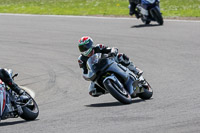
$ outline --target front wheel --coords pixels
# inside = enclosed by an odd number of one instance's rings
[[[150,11],[151,14],[153,18],[157,21],[159,25],[163,25],[164,21],[163,22],[163,18],[158,8],[154,7],[156,8],[152,8]]]
[[[123,88],[118,87],[118,85],[113,81],[109,79],[107,79],[104,83],[105,88],[109,91],[111,95],[119,101],[124,104],[128,104],[132,103],[132,100],[130,94]]]
[[[28,95],[30,98],[30,102],[24,107],[22,107],[23,113],[24,114],[20,115],[21,118],[27,120],[27,121],[32,120],[34,120],[38,117],[39,113],[39,109],[37,104],[33,98],[27,93],[25,94]]]
[[[150,99],[152,97],[153,93],[152,87],[151,87],[149,83],[145,80],[144,82],[146,83],[143,85],[144,92],[140,94],[139,95],[140,98],[144,100]]]

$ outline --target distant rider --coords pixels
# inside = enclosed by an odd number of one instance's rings
[[[4,69],[0,68],[0,79],[14,91],[19,95],[21,95],[25,92],[15,83],[14,82],[12,78],[13,77],[10,77],[9,73]]]
[[[86,66],[86,63],[90,56],[91,57],[93,54],[98,53],[108,54],[112,54],[115,56],[115,60],[116,62],[121,64],[125,66],[135,74],[139,76],[141,76],[143,72],[139,69],[135,67],[135,66],[129,59],[126,55],[122,53],[118,53],[118,49],[113,47],[113,48],[108,47],[103,45],[104,44],[97,44],[95,47],[93,44],[93,39],[88,36],[83,36],[79,41],[78,48],[79,46],[79,50],[81,53],[80,57],[79,55],[78,62],[81,69],[82,67],[83,72],[83,76],[84,78],[86,74],[87,76],[88,70]],[[89,94],[92,96],[96,97],[106,93],[103,89],[101,89],[98,85],[93,82],[92,81],[89,87]]]

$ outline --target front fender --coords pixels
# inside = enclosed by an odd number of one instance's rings
[[[103,85],[105,82],[105,81],[109,79],[113,81],[117,84],[119,88],[122,88],[123,86],[121,83],[113,73],[112,75],[107,77],[103,80]]]
[[[122,103],[126,104],[130,104],[132,101],[130,94],[129,94],[117,78],[113,73],[111,76],[106,77],[103,81],[103,83],[105,87],[113,97]]]

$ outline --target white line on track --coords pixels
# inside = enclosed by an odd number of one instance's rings
[[[132,18],[120,17],[106,17],[90,16],[81,16],[65,15],[43,15],[27,14],[20,14],[4,13],[0,13],[0,17],[1,15],[4,16],[29,16],[33,17],[31,16],[35,17],[33,16],[38,17],[53,17],[68,18],[80,18],[95,19],[116,19],[127,20],[131,20],[129,19],[133,20],[137,20],[136,18]],[[178,20],[174,19],[176,20],[170,19],[166,19],[163,21],[176,22],[191,22],[200,23],[200,20]]]

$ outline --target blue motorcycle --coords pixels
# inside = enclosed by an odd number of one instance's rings
[[[163,25],[164,22],[163,19],[162,15],[160,11],[160,5],[159,7],[160,0],[141,0],[141,4],[138,4],[136,8],[136,9],[139,14],[139,16],[144,24],[150,24],[151,21],[155,21],[158,22],[159,25]]]

